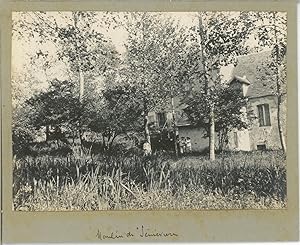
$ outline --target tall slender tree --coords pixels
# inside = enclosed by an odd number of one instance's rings
[[[273,93],[277,98],[277,123],[280,141],[282,150],[286,153],[286,146],[285,137],[284,122],[286,119],[286,110],[284,107],[284,103],[286,103],[286,82],[287,84],[286,76],[287,68],[286,64],[287,46],[287,17],[286,13],[280,12],[273,12],[256,13],[255,17],[260,19],[260,23],[252,31],[258,40],[260,47],[267,47],[271,49],[271,55],[268,60],[263,63],[264,64],[259,64],[257,68],[259,73],[267,82],[266,86],[272,88]],[[275,84],[275,86],[271,85]]]
[[[210,126],[209,135],[209,156],[211,160],[215,160],[215,125],[214,108],[215,100],[213,91],[220,81],[220,67],[236,63],[236,56],[245,54],[250,50],[245,44],[249,34],[248,28],[252,27],[254,23],[249,17],[247,12],[200,12],[198,15],[198,26],[194,29],[195,38],[198,38],[200,45],[204,75],[199,83],[203,83],[207,104],[209,107],[209,122]]]

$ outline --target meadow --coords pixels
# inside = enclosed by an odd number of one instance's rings
[[[213,162],[209,161],[206,155],[187,155],[176,159],[167,152],[157,152],[150,156],[144,156],[135,152],[124,154],[113,154],[105,155],[101,154],[91,157],[82,157],[78,159],[71,155],[64,156],[43,154],[34,156],[24,156],[13,161],[13,209],[20,211],[57,211],[86,210],[161,210],[170,209],[174,210],[195,209],[275,209],[286,207],[286,173],[285,156],[281,151],[256,151],[252,152],[226,152],[217,155],[217,159]]]

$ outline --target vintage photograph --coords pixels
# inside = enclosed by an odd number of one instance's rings
[[[287,207],[286,125],[287,103],[287,13],[272,11],[156,12],[42,11],[12,12],[11,100],[12,104],[13,192],[12,210],[17,211],[84,211],[107,210],[205,210],[240,209],[283,209]]]

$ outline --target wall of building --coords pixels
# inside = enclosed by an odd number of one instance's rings
[[[258,145],[266,145],[266,149],[281,149],[281,146],[279,134],[277,118],[277,98],[274,96],[265,96],[267,97],[255,98],[249,99],[249,105],[248,110],[252,110],[258,118],[258,111],[257,106],[260,104],[269,104],[270,118],[271,126],[259,126],[258,119],[254,120],[251,128],[250,129],[250,135],[251,149],[256,151]],[[282,106],[282,116],[286,114],[286,108],[284,103]],[[283,127],[285,132],[285,121]]]
[[[249,151],[251,150],[250,133],[248,129],[243,129],[245,130],[233,130],[228,133],[228,144],[227,146],[228,150],[241,151]]]
[[[228,146],[230,150],[257,150],[257,145],[265,145],[267,149],[281,149],[281,144],[279,134],[277,118],[277,98],[274,96],[267,96],[263,97],[255,98],[250,98],[247,109],[250,113],[252,111],[253,115],[257,119],[253,119],[251,127],[247,130],[233,130],[229,135],[229,142]],[[269,104],[270,120],[270,126],[259,126],[258,114],[258,110],[257,106],[261,104]],[[281,115],[281,120],[285,137],[286,137],[286,103],[284,102],[281,107],[282,114]]]

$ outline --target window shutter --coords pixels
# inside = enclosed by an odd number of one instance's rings
[[[238,136],[237,132],[234,132],[234,140],[235,148],[238,148]]]
[[[157,113],[158,123],[159,126],[161,127],[165,126],[166,120],[166,113]]]
[[[265,113],[265,124],[266,126],[270,126],[271,125],[270,118],[269,105],[267,104],[264,105]]]
[[[256,106],[258,107],[258,114],[259,122],[259,126],[264,126],[264,119],[263,110],[263,106],[261,105]]]

